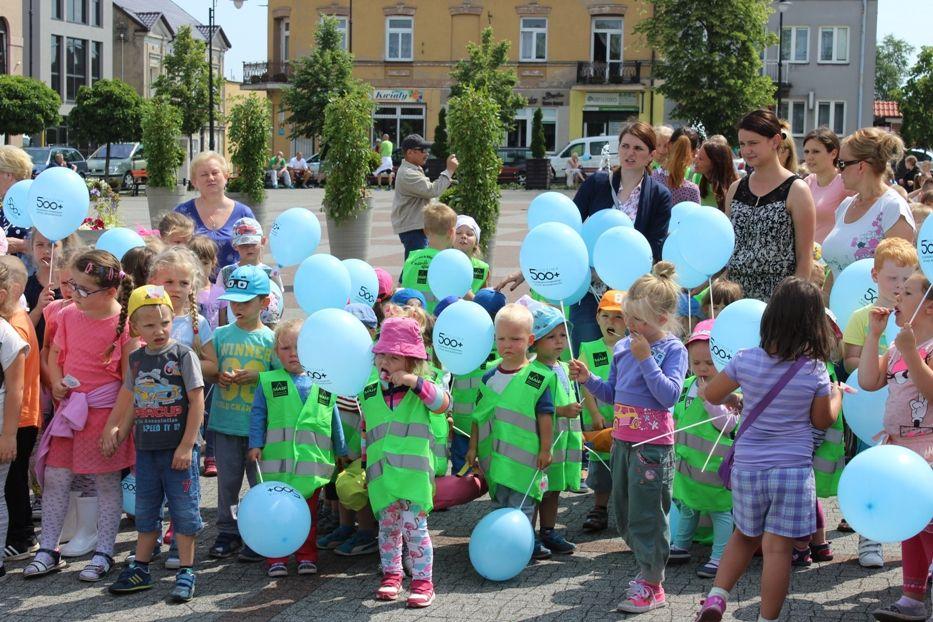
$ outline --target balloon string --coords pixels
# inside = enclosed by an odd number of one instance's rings
[[[523,507],[524,503],[528,496],[537,479],[538,475],[541,473],[541,469],[537,469],[535,473],[531,479],[531,481],[518,507],[519,510]],[[561,431],[552,443],[551,448],[551,454],[553,450],[557,443],[563,435],[565,431]]]
[[[716,441],[713,445],[701,470],[701,471],[705,471],[714,453],[716,448],[721,440],[723,436],[725,431],[729,424],[727,421],[723,426]]]
[[[923,306],[923,302],[925,302],[930,294],[931,290],[933,290],[933,283],[931,283],[924,295],[920,303],[915,310],[912,315],[908,323],[908,324],[912,324],[921,307]]]
[[[637,447],[672,435],[685,430],[719,419],[723,417],[732,416],[730,412],[722,415],[704,420],[660,435],[634,444],[632,447]]]
[[[264,483],[264,481],[262,473],[259,462],[257,459],[254,463],[256,467],[257,472],[259,481],[260,484]]]
[[[563,300],[560,300],[560,308],[566,333],[567,335],[572,358],[577,358],[573,351],[571,335],[570,329],[567,320],[567,316]],[[577,381],[572,381],[574,387],[576,400],[578,404],[582,404],[583,400],[581,389]]]
[[[592,443],[588,443],[587,446],[589,450],[589,456],[595,457],[605,468],[611,472],[610,466],[599,456],[597,451],[593,448]]]
[[[458,433],[467,438],[471,438],[471,435],[467,433],[455,426],[451,426],[454,431]]]
[[[709,289],[710,309],[711,319],[715,321],[715,307],[713,295],[712,277],[710,276],[709,281],[708,279]]]

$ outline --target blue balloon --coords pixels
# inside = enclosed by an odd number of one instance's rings
[[[697,209],[691,209],[681,222],[678,228],[688,236],[680,246],[685,261],[696,271],[708,277],[718,272],[725,267],[732,255],[735,245],[735,234],[730,219],[718,209],[699,205]]]
[[[858,369],[855,369],[845,383],[858,391],[854,393],[843,392],[843,411],[845,421],[855,436],[871,447],[879,442],[872,438],[883,431],[883,419],[886,402],[888,395],[888,389],[886,385],[877,391],[866,391],[859,386]]]
[[[275,220],[269,234],[269,242],[270,250],[277,264],[282,267],[286,267],[299,264],[314,253],[321,240],[321,226],[316,216],[307,208],[295,207],[282,212]]]
[[[30,228],[32,224],[31,216],[28,210],[28,194],[33,182],[30,178],[16,182],[8,189],[3,199],[3,214],[12,226],[23,228]]]
[[[686,233],[676,230],[669,234],[663,245],[662,252],[662,259],[674,264],[676,269],[675,274],[677,282],[683,287],[688,289],[692,289],[706,282],[708,279],[705,275],[693,269],[684,259],[680,249],[681,240],[688,235]]]
[[[516,576],[528,565],[533,551],[535,538],[533,529],[525,513],[515,508],[500,508],[483,517],[474,528],[471,534],[469,545],[469,556],[474,569],[484,578],[494,581],[506,581]]]
[[[355,316],[341,309],[328,308],[316,312],[305,321],[299,334],[298,344],[299,358],[306,371],[312,376],[314,383],[331,392],[343,396],[356,396],[368,382],[373,366],[372,339],[367,329]]]
[[[871,271],[874,265],[874,259],[867,258],[855,262],[846,267],[834,281],[830,295],[829,307],[837,317],[840,327],[844,330],[854,312],[858,309],[877,301],[878,291],[877,285],[872,278]]]
[[[710,334],[710,349],[713,362],[718,371],[722,371],[726,365],[739,350],[757,347],[760,345],[760,328],[762,316],[766,307],[765,303],[756,299],[743,299],[732,303],[725,307],[716,318]]]
[[[528,210],[527,221],[529,231],[544,223],[551,222],[557,222],[565,224],[578,233],[582,231],[582,218],[579,210],[571,198],[562,193],[550,191],[540,194],[532,200]]]
[[[136,496],[136,478],[134,474],[130,473],[121,481],[122,497],[122,508],[125,513],[132,516],[135,516]]]
[[[330,254],[316,254],[302,261],[295,274],[294,283],[294,291],[296,299],[302,309],[310,315],[322,309],[331,308],[343,309],[346,305],[351,293],[351,280],[348,270],[340,260]]]
[[[844,468],[838,484],[838,499],[841,513],[854,530],[864,537],[881,542],[904,542],[922,531],[933,518],[933,471],[921,455],[910,449],[894,445],[880,445],[859,453]]]
[[[428,268],[427,279],[430,290],[438,300],[451,296],[462,296],[470,290],[473,278],[473,271],[472,264],[468,256],[458,249],[451,248],[440,251],[431,261]]]
[[[548,222],[535,227],[526,235],[520,250],[520,265],[522,273],[531,288],[546,299],[553,300],[567,300],[578,292],[584,281],[590,282],[590,268],[585,244],[579,234],[567,225],[556,222]]]
[[[106,230],[100,237],[95,246],[96,250],[101,250],[109,252],[121,262],[126,252],[133,248],[145,246],[145,241],[137,232],[127,228],[118,227]]]
[[[594,248],[593,265],[598,275],[611,289],[626,290],[639,278],[651,271],[653,260],[652,249],[644,235],[633,228],[623,227],[614,227],[601,235]]]
[[[486,310],[474,301],[460,300],[448,306],[444,312],[438,317],[433,330],[433,341],[434,351],[444,368],[454,374],[467,374],[477,370],[489,355],[493,345],[495,332],[492,320]]]
[[[670,220],[668,230],[672,233],[678,229],[683,220],[695,210],[701,207],[701,204],[691,201],[682,201],[672,207]]]
[[[916,245],[920,267],[924,274],[928,279],[933,280],[933,220],[926,218],[917,233]]]
[[[378,296],[378,278],[374,269],[371,265],[364,261],[356,258],[347,259],[342,262],[349,274],[351,283],[350,298],[350,302],[356,302],[370,306],[374,305]]]
[[[276,481],[267,481],[251,488],[239,503],[237,510],[237,523],[240,534],[244,541],[252,550],[266,558],[279,558],[286,557],[295,552],[306,540],[310,531],[312,519],[310,510],[305,499],[297,490],[285,483]]]
[[[37,176],[30,188],[27,197],[27,209],[33,224],[45,237],[54,242],[62,240],[77,230],[88,216],[90,197],[86,184],[79,174],[69,168],[61,167],[53,167],[45,170]]]
[[[560,307],[562,301],[564,303],[565,307],[579,302],[590,292],[591,284],[591,279],[585,279],[581,284],[577,291],[563,301],[557,300],[553,300],[545,298],[545,301],[554,306]]]
[[[600,236],[606,231],[616,226],[633,227],[632,221],[623,211],[616,209],[603,209],[591,215],[582,225],[582,236],[587,248],[590,259],[590,265],[593,266],[593,257],[595,244]]]

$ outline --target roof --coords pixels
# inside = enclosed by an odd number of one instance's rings
[[[899,118],[903,115],[900,113],[898,103],[895,101],[886,101],[874,100],[874,116],[888,118],[894,117]]]
[[[207,42],[209,33],[207,25],[201,23],[181,7],[170,0],[114,0],[114,4],[129,14],[148,29],[162,16],[172,31],[177,32],[182,26],[191,26],[194,37]],[[215,25],[215,32],[220,35],[227,49],[232,47],[221,26]]]
[[[139,12],[134,15],[142,25],[148,29],[151,29],[154,24],[162,17],[162,14],[158,12]]]

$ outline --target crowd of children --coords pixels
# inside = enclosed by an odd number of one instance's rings
[[[519,508],[536,528],[534,560],[573,553],[577,547],[557,525],[560,492],[593,490],[593,503],[581,530],[597,534],[615,523],[639,567],[618,610],[636,614],[665,606],[665,567],[691,560],[694,541],[712,544],[696,574],[715,580],[696,620],[721,620],[735,585],[758,549],[763,553],[760,622],[778,619],[793,567],[833,559],[817,497],[833,497],[845,456],[839,378],[859,366],[862,387],[891,387],[884,422],[889,442],[908,446],[933,462],[933,418],[915,405],[933,397],[929,353],[933,348],[933,304],[911,243],[893,238],[878,245],[872,274],[878,284],[878,303],[857,311],[842,332],[825,311],[818,286],[793,276],[776,288],[762,320],[761,347],[741,351],[717,374],[709,347],[718,311],[744,296],[738,284],[721,278],[696,291],[682,292],[670,263],[660,262],[626,291],[604,292],[595,313],[602,336],[569,353],[571,326],[557,307],[525,297],[508,305],[504,294],[489,288],[490,266],[480,258],[478,223],[435,202],[424,211],[428,249],[411,253],[398,279],[378,268],[379,296],[373,307],[351,303],[345,308],[371,332],[376,366],[359,396],[336,396],[313,383],[298,357],[299,320],[282,321],[284,289],[276,271],[261,262],[265,237],[260,223],[246,217],[233,224],[237,263],[219,267],[217,247],[182,214],[168,214],[146,246],[129,251],[121,262],[107,252],[77,247],[73,239],[55,245],[33,230],[29,244],[33,274],[15,256],[0,256],[1,478],[7,481],[0,523],[7,561],[34,556],[22,573],[30,579],[64,568],[65,557],[92,554],[78,578],[95,583],[111,574],[122,513],[121,479],[135,472],[137,548],[108,590],[117,595],[154,587],[152,562],[169,543],[165,566],[177,571],[171,599],[187,602],[196,593],[195,541],[203,525],[200,504],[215,508],[217,535],[209,556],[263,562],[271,578],[289,574],[288,558],[265,559],[242,542],[234,512],[245,479],[251,487],[263,477],[287,482],[306,498],[313,520],[307,539],[294,554],[298,575],[316,574],[319,548],[349,556],[379,553],[382,576],[375,598],[396,601],[409,574],[408,607],[428,607],[435,599],[429,513],[488,494],[495,506]],[[435,299],[427,282],[428,266],[438,251],[455,247],[471,256],[474,279],[468,294],[494,321],[495,341],[488,358],[471,373],[451,375],[441,369],[432,348],[432,324],[457,298]],[[879,619],[925,620],[924,596],[933,544],[930,528],[903,544],[904,597],[876,613]],[[35,443],[36,502],[42,501],[38,545],[30,511],[30,452]],[[861,539],[859,560],[867,567],[882,565],[880,544]],[[217,477],[217,499],[201,499],[200,476]],[[892,308],[902,329],[892,345],[883,337]],[[731,474],[729,487],[718,474],[722,467]]]

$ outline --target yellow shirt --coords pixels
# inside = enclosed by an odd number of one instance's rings
[[[845,344],[849,344],[861,347],[864,347],[869,332],[870,312],[877,305],[867,305],[853,312],[853,313],[843,333],[843,340]],[[889,347],[887,342],[885,333],[882,333],[879,343],[879,355],[884,355],[887,351]]]

